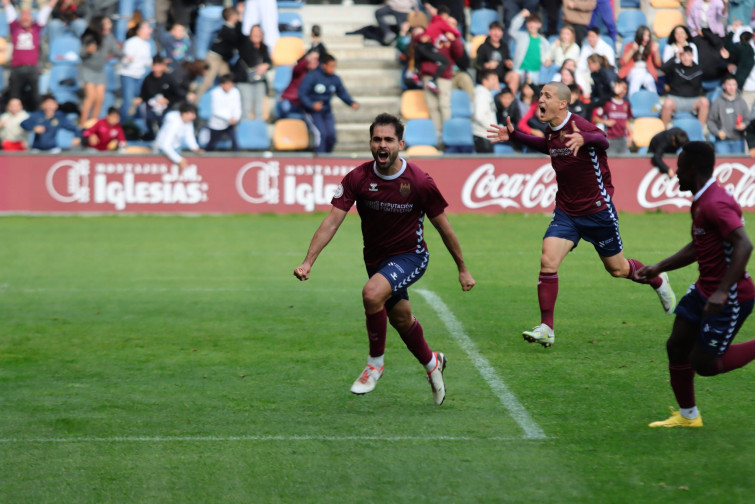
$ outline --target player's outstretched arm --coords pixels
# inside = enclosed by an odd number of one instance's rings
[[[639,280],[646,281],[657,276],[661,273],[681,268],[693,263],[696,259],[696,250],[693,242],[690,242],[672,256],[670,256],[655,264],[646,266],[637,271],[637,276]]]
[[[432,223],[439,233],[446,247],[452,256],[457,266],[459,273],[459,280],[463,291],[468,291],[473,288],[476,282],[469,271],[468,271],[464,262],[460,244],[456,235],[445,213],[439,215],[430,219]]]
[[[733,249],[729,266],[720,283],[716,290],[708,299],[704,309],[705,313],[719,313],[727,301],[730,288],[745,274],[746,267],[754,247],[744,229],[740,227],[731,232],[726,239],[731,244]]]
[[[301,281],[309,279],[311,269],[315,261],[321,252],[330,241],[336,233],[346,216],[347,212],[332,206],[331,211],[322,222],[316,231],[312,239],[306,256],[302,264],[298,267],[294,269],[294,276]]]

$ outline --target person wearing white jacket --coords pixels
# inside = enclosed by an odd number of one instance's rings
[[[496,109],[493,92],[498,92],[500,89],[500,83],[496,69],[485,69],[480,72],[480,84],[476,85],[474,91],[474,104],[472,121],[475,149],[477,153],[494,153],[493,145],[487,138],[487,131],[491,124],[497,124]]]
[[[194,132],[193,122],[196,118],[197,110],[193,104],[187,103],[182,103],[178,109],[167,113],[164,118],[162,126],[153,145],[154,150],[162,153],[183,169],[188,165],[187,161],[179,152],[183,143],[191,151],[198,153],[203,152],[197,143]]]
[[[120,63],[121,91],[122,96],[121,117],[125,120],[131,117],[129,113],[134,98],[138,97],[143,79],[151,70],[153,55],[152,51],[153,47],[150,43],[153,30],[147,21],[143,21],[136,27],[135,34],[126,40],[123,47],[123,56]]]
[[[575,73],[575,79],[582,91],[584,96],[589,97],[591,93],[592,81],[587,63],[588,58],[593,54],[603,55],[611,66],[615,68],[616,60],[615,50],[604,40],[600,36],[600,29],[596,27],[591,27],[587,33],[586,40],[583,44],[577,63],[577,70]]]
[[[225,137],[229,137],[232,145],[232,151],[236,152],[239,150],[237,144],[235,130],[242,114],[241,95],[239,90],[234,84],[232,76],[229,74],[221,76],[219,86],[213,88],[210,93],[211,99],[211,114],[208,121],[208,125],[210,132],[210,136],[206,149],[208,151],[214,151],[218,141]]]

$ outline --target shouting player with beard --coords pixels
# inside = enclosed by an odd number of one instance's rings
[[[404,148],[403,125],[398,118],[389,114],[379,114],[370,127],[370,147],[374,161],[363,163],[345,176],[334,195],[331,210],[314,234],[304,261],[293,273],[300,280],[307,280],[316,259],[336,233],[354,202],[362,221],[363,255],[369,278],[362,291],[369,345],[369,354],[366,367],[350,389],[352,393],[361,395],[372,391],[383,374],[387,321],[395,328],[410,351],[425,368],[435,404],[441,405],[445,399],[444,370],[447,360],[443,353],[432,351],[425,340],[422,327],[412,313],[406,289],[424,275],[430,257],[422,234],[425,214],[437,230],[457,265],[462,289],[468,292],[476,283],[465,266],[459,241],[444,212],[447,203],[431,177],[416,166],[399,157],[399,152]]]
[[[515,131],[509,119],[506,126],[491,125],[488,137],[493,142],[512,140],[550,155],[558,186],[554,214],[543,240],[539,278],[537,287],[542,323],[522,333],[525,340],[549,347],[554,343],[554,311],[558,290],[558,268],[568,253],[583,239],[593,244],[607,271],[613,276],[651,285],[656,291],[667,314],[672,313],[676,300],[665,273],[648,279],[639,279],[635,273],[644,265],[638,260],[625,258],[618,225],[618,216],[612,200],[614,190],[605,152],[609,145],[605,134],[589,121],[569,112],[570,89],[561,82],[550,82],[542,88],[537,105],[537,118],[547,124],[544,137],[536,137]]]

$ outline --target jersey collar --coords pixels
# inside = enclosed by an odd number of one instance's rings
[[[696,201],[701,197],[704,192],[716,181],[715,177],[711,177],[701,189],[694,195],[693,200]]]
[[[562,129],[566,124],[569,120],[572,114],[571,112],[567,112],[567,115],[563,122],[555,128],[551,127],[552,132],[553,131],[558,131]]]
[[[406,169],[407,164],[404,158],[399,157],[402,162],[402,166],[400,170],[396,173],[392,175],[387,176],[383,175],[377,170],[375,161],[373,161],[373,171],[375,175],[384,180],[393,180],[399,177],[403,174]]]

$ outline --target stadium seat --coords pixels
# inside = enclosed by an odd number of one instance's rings
[[[640,0],[621,0],[620,5],[622,9],[638,9],[641,7],[640,2]]]
[[[148,154],[152,153],[152,149],[150,147],[142,145],[127,145],[124,149],[124,153],[129,154]]]
[[[642,25],[647,25],[647,19],[645,14],[642,10],[636,9],[632,9],[628,10],[624,10],[618,15],[617,22],[617,33],[624,39],[634,39],[637,28]]]
[[[660,98],[658,94],[652,91],[642,89],[629,96],[629,100],[631,107],[633,117],[637,118],[642,117],[659,117],[661,108]]]
[[[469,30],[472,36],[488,34],[490,23],[494,21],[501,21],[500,17],[497,10],[485,8],[475,9],[470,11],[470,25]]]
[[[472,102],[468,93],[465,91],[458,89],[451,90],[451,117],[456,118],[470,118],[472,114]]]
[[[54,95],[59,104],[68,102],[79,103],[79,98],[77,94],[79,87],[78,80],[79,72],[77,67],[68,65],[53,65],[50,70],[49,75],[49,92]]]
[[[478,35],[475,35],[472,40],[470,44],[468,52],[472,60],[476,59],[477,52],[480,46],[484,43],[487,38],[487,34],[482,34]]]
[[[515,151],[512,145],[508,142],[498,142],[493,145],[493,152],[496,154],[514,154]]]
[[[298,37],[287,37],[281,36],[276,42],[271,57],[274,66],[289,65],[293,65],[305,54],[305,46],[302,38]]]
[[[690,141],[706,141],[704,134],[702,125],[698,119],[693,116],[688,116],[684,117],[674,117],[673,122],[673,127],[678,127],[687,132]]]
[[[223,7],[213,5],[200,7],[197,12],[197,17],[195,25],[194,41],[195,55],[197,59],[205,59],[216,33],[222,27],[223,23],[222,13]]]
[[[634,119],[632,130],[633,130],[632,139],[633,144],[637,147],[647,147],[649,144],[653,136],[660,132],[665,130],[665,126],[662,120],[656,117],[643,117]]]
[[[442,132],[442,140],[445,148],[444,153],[475,153],[472,125],[470,119],[458,118],[452,118],[444,121]]]
[[[436,147],[429,145],[416,145],[406,148],[405,155],[409,157],[416,156],[414,157],[425,156],[436,156],[440,154]]]
[[[81,42],[80,38],[67,34],[57,37],[50,43],[49,56],[49,61],[55,65],[67,65],[78,66],[81,62],[80,54]]]
[[[650,4],[653,8],[657,9],[668,8],[673,9],[680,8],[681,4],[679,0],[650,0]]]
[[[400,113],[404,120],[415,119],[422,119],[430,117],[429,110],[424,97],[424,91],[420,89],[421,90],[407,90],[402,93],[401,100]]]
[[[293,65],[282,65],[274,68],[273,88],[277,99],[282,93],[288,86],[291,81],[293,68]]]
[[[421,118],[406,120],[404,136],[404,140],[407,147],[422,145],[435,146],[437,145],[437,135],[434,123],[431,119]]]
[[[197,108],[197,116],[201,119],[205,121],[209,120],[211,116],[212,102],[211,96],[211,92],[215,87],[211,88],[200,97],[199,102]]]
[[[273,136],[273,145],[275,150],[285,151],[296,150],[303,150],[309,148],[309,134],[306,123],[302,120],[298,119],[288,119],[280,119],[275,122]]]
[[[239,148],[243,150],[268,150],[271,144],[271,140],[268,131],[267,124],[264,120],[258,119],[246,120],[240,121],[236,128],[236,137]]]
[[[673,28],[678,25],[687,25],[684,13],[680,10],[668,9],[660,9],[655,11],[655,16],[653,22],[653,32],[656,38],[667,38]]]
[[[303,23],[300,13],[289,11],[278,12],[278,23],[280,36],[303,37]]]

